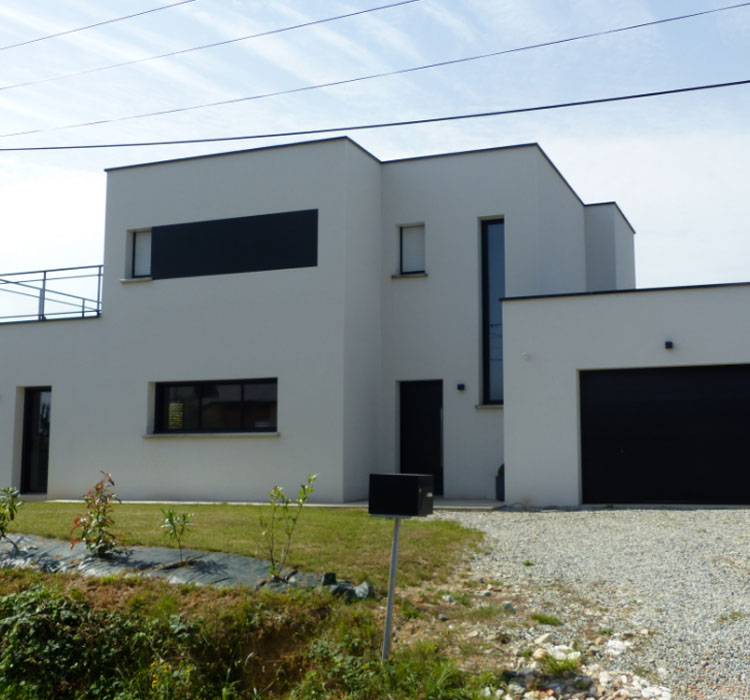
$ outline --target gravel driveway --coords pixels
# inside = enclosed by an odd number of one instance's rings
[[[602,609],[630,629],[643,630],[643,635],[616,658],[618,668],[650,674],[672,690],[674,699],[750,700],[750,508],[631,508],[618,509],[470,512],[443,512],[434,517],[453,519],[487,533],[486,550],[471,563],[472,575],[513,585],[526,584],[530,592],[544,591],[546,605],[554,604],[555,591],[572,590],[591,606]]]

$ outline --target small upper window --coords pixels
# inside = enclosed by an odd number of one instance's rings
[[[402,226],[400,230],[400,274],[425,273],[425,229],[424,225],[415,225],[413,226]]]
[[[132,247],[132,263],[131,278],[151,277],[151,230],[133,232]]]

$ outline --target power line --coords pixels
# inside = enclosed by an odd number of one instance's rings
[[[137,64],[180,55],[200,50],[208,49],[257,38],[286,32],[338,20],[421,1],[422,0],[399,0],[401,1],[375,7],[311,21],[227,40],[220,41],[156,55],[84,70],[47,78],[4,86],[0,86],[0,91],[36,85],[72,77],[76,77]],[[189,3],[195,0],[184,0]]]
[[[705,11],[661,19],[632,25],[579,35],[571,37],[462,58],[443,61],[407,68],[317,84],[200,104],[126,116],[80,123],[0,134],[0,138],[29,135],[61,130],[94,126],[138,119],[179,113],[212,107],[224,106],[331,87],[340,86],[373,79],[393,76],[493,57],[573,42],[591,38],[634,30],[650,26],[692,18],[713,13],[750,6],[750,1]],[[405,0],[410,3],[416,0]]]
[[[356,131],[416,125],[544,111],[649,98],[731,87],[750,85],[750,79],[737,81],[708,84],[641,93],[528,107],[418,119],[291,131],[238,136],[173,140],[56,146],[22,147],[0,148],[1,152],[69,150],[177,145],[208,143],[276,138],[296,136],[307,136],[346,131]]]
[[[17,43],[0,47],[0,51],[11,49],[50,39],[55,38],[121,21],[145,15],[151,13],[167,9],[194,2],[196,0],[181,0],[181,1],[132,14],[107,20],[84,26],[43,36]]]

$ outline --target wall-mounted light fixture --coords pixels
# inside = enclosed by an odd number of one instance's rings
[[[670,350],[672,350],[674,347],[673,341],[671,340],[666,340],[664,344],[665,349]]]
[[[457,390],[460,391],[464,391],[466,387],[464,383],[458,383],[457,386]]]

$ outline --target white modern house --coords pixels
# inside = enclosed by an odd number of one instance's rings
[[[100,468],[114,473],[119,493],[127,499],[261,500],[275,483],[293,489],[312,471],[319,474],[315,499],[334,503],[366,498],[369,472],[431,472],[438,492],[452,498],[493,498],[497,466],[506,463],[506,501],[540,505],[635,501],[695,501],[702,493],[668,489],[674,472],[655,473],[644,455],[658,443],[663,464],[682,419],[705,415],[715,376],[705,378],[696,366],[738,366],[710,398],[722,417],[750,396],[747,287],[634,291],[633,230],[615,203],[584,205],[537,144],[382,162],[347,137],[120,168],[108,171],[104,272],[94,269],[95,292],[53,292],[55,277],[76,282],[81,275],[68,271],[0,276],[0,293],[11,290],[36,305],[0,327],[0,482],[47,498],[78,497],[98,478]],[[750,432],[736,420],[725,420],[701,455],[716,454],[716,442]],[[666,370],[691,366],[680,383]],[[657,420],[662,410],[677,411],[678,420]],[[646,415],[652,419],[636,429],[640,443],[629,428]],[[659,398],[675,384],[672,403]],[[745,381],[743,399],[731,387]],[[654,420],[667,427],[654,437]]]

